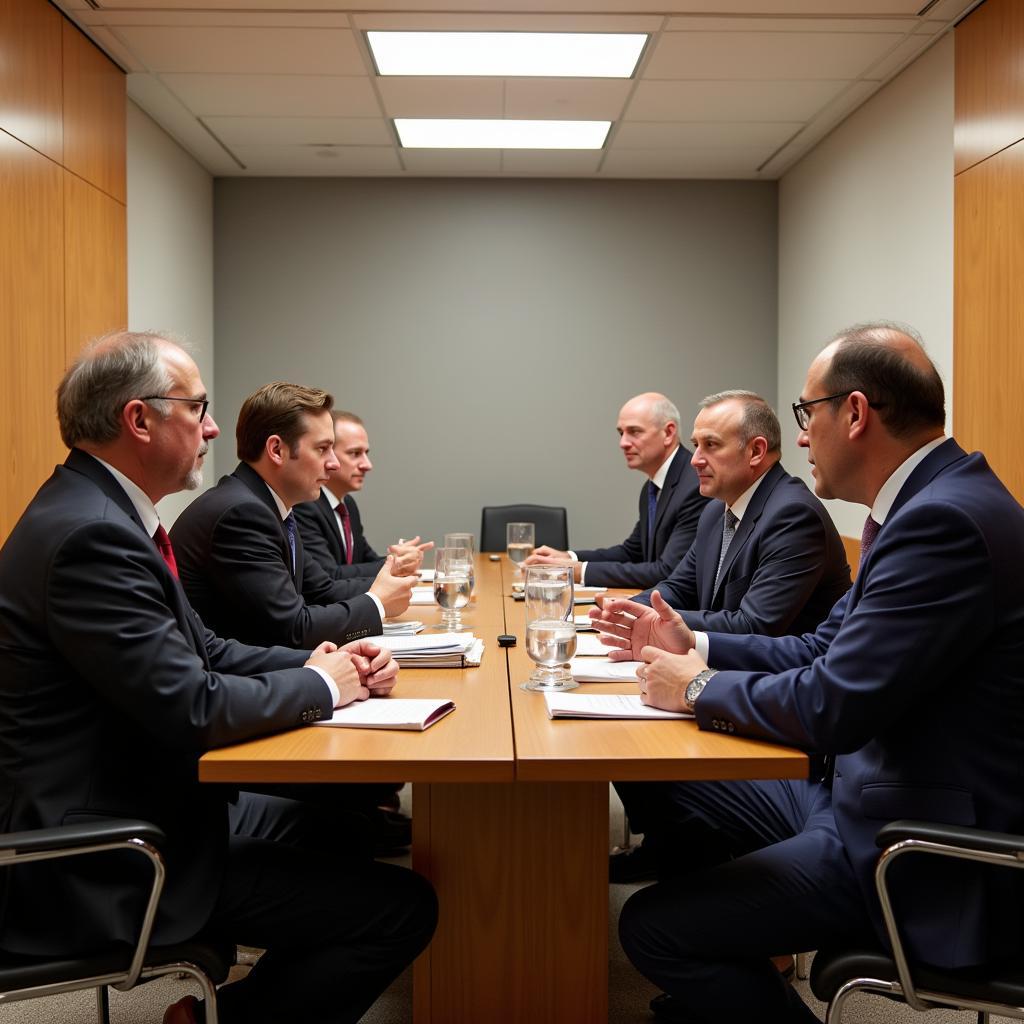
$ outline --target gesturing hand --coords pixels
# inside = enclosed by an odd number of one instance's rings
[[[605,600],[602,607],[591,610],[589,616],[594,627],[600,631],[602,643],[615,649],[608,655],[612,661],[641,660],[641,650],[647,646],[656,647],[671,653],[685,654],[695,645],[694,635],[678,613],[668,605],[656,589],[652,594],[651,608],[626,599]]]

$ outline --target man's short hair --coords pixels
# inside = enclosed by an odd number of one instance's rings
[[[675,423],[678,434],[680,427],[680,414],[676,405],[663,396],[651,403],[650,411],[653,422],[659,429],[664,427],[670,422]]]
[[[769,452],[781,452],[781,428],[776,413],[766,400],[754,392],[743,390],[727,390],[706,396],[699,404],[702,410],[726,401],[735,400],[742,404],[742,414],[739,429],[741,442],[744,446],[756,437],[761,436],[766,439]]]
[[[237,456],[240,460],[248,463],[257,462],[269,437],[278,435],[294,457],[297,453],[299,440],[307,431],[306,415],[330,412],[333,406],[333,396],[322,390],[284,382],[272,382],[261,387],[243,402],[236,425]]]
[[[88,344],[64,374],[57,391],[57,409],[60,432],[64,444],[70,448],[85,442],[101,445],[117,440],[121,431],[121,414],[127,402],[147,396],[166,394],[176,383],[164,363],[158,342],[162,341],[184,348],[183,344],[164,333],[153,331],[134,332],[118,331],[101,336]],[[150,404],[163,418],[170,414],[170,403],[150,400]]]
[[[845,394],[855,390],[862,391],[877,410],[880,420],[894,438],[905,438],[928,428],[945,427],[945,400],[942,380],[934,364],[924,351],[924,346],[919,334],[907,325],[885,321],[856,325],[838,333],[832,341],[838,342],[821,384],[828,394]],[[904,335],[921,347],[928,366],[923,370],[888,344],[894,333]]]
[[[335,425],[341,422],[345,422],[352,423],[359,426],[365,426],[363,420],[356,414],[348,411],[336,409],[332,411],[332,418]]]

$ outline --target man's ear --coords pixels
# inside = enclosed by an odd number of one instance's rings
[[[283,464],[286,454],[290,454],[286,446],[279,435],[273,434],[268,437],[265,443],[265,451],[272,463],[279,466]]]
[[[127,435],[143,443],[147,443],[151,441],[149,414],[157,415],[140,399],[133,399],[127,403],[122,410],[121,417],[123,429]]]
[[[765,437],[761,436],[756,436],[749,442],[750,450],[749,464],[753,467],[761,464],[768,453],[768,443]]]
[[[869,402],[866,396],[860,391],[853,391],[847,398],[845,407],[847,411],[849,426],[849,437],[853,439],[861,436],[866,428],[869,410]]]

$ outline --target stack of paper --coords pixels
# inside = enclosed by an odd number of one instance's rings
[[[444,699],[417,699],[386,697],[357,702],[335,710],[331,719],[319,721],[313,724],[321,726],[392,729],[421,731],[432,725],[455,709],[454,702]]]
[[[571,659],[570,666],[572,677],[578,682],[605,683],[637,682],[636,670],[643,663],[638,661],[626,661],[612,662],[606,657],[586,657]]]
[[[422,568],[418,574],[420,579],[425,583],[432,583],[435,575],[435,569],[431,568]]]
[[[435,605],[434,595],[432,586],[417,586],[412,589],[410,605]]]
[[[417,620],[404,621],[383,622],[383,636],[403,636],[414,635],[420,632],[424,629],[424,623]]]
[[[460,633],[439,633],[403,636],[399,635],[387,635],[367,638],[373,643],[391,650],[396,660],[401,665],[418,668],[434,667],[457,668],[479,666],[484,648],[483,640],[475,637],[471,632]]]
[[[624,719],[684,719],[693,718],[692,714],[666,711],[643,704],[638,695],[599,695],[564,693],[545,693],[549,717]]]
[[[602,643],[600,635],[595,633],[586,633],[577,636],[577,642],[576,657],[598,657],[607,658],[615,648]]]
[[[574,618],[574,623],[578,632],[597,632],[597,630],[589,616],[590,615],[576,615]]]

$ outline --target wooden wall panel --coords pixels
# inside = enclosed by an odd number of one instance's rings
[[[0,127],[35,149],[59,162],[62,158],[62,17],[54,7],[38,0],[0,0]]]
[[[7,535],[34,492],[65,454],[56,426],[54,391],[64,367],[62,181],[61,168],[21,142],[0,132],[0,321],[0,393],[3,441],[0,474],[0,542]]]
[[[126,103],[124,74],[75,27],[65,19],[63,31],[64,149],[64,166],[121,202],[126,203]]]
[[[1024,138],[1024,55],[1024,4],[1019,0],[987,0],[957,27],[955,34],[955,174],[960,172],[1006,147]]]
[[[955,182],[954,431],[964,448],[982,450],[1001,479],[1020,501],[1024,502],[1024,462],[1020,455],[1024,434],[1020,414],[1021,397],[1024,392],[1024,296],[1020,282],[1024,281],[1024,143],[1019,143],[958,175]]]
[[[72,174],[64,171],[64,224],[65,332],[67,360],[72,360],[85,342],[94,336],[127,326],[126,231],[126,207],[108,195]]]

